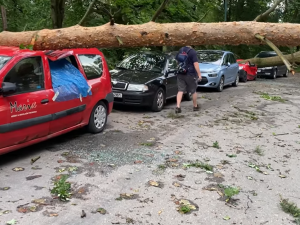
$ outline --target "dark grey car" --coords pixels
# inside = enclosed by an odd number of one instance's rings
[[[286,66],[284,65],[278,65],[280,66],[266,67],[258,67],[257,74],[258,78],[259,77],[265,76],[274,79],[278,76],[282,76],[287,77],[289,72]],[[261,52],[254,57],[256,58],[265,58],[278,56],[276,52],[274,51],[263,51]],[[283,53],[284,55],[287,53]]]

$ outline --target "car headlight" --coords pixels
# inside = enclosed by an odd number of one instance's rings
[[[243,69],[243,66],[239,66],[239,69]]]
[[[207,75],[210,77],[217,77],[219,75],[216,73],[211,73]]]
[[[127,90],[130,91],[135,91],[144,92],[149,90],[148,86],[147,85],[135,84],[129,84]]]

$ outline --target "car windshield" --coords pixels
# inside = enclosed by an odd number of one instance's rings
[[[11,58],[12,57],[5,56],[1,56],[0,54],[0,71],[4,66]]]
[[[266,53],[260,53],[254,58],[263,58],[274,57],[278,55],[276,54],[272,53],[274,54]]]
[[[208,52],[202,51],[204,52],[198,52],[197,54],[199,61],[199,63],[209,63],[219,65],[223,62],[222,61],[223,53],[221,52]]]
[[[121,62],[117,67],[117,68],[131,70],[143,71],[162,72],[165,62],[165,56],[161,55],[149,54],[138,53],[140,54],[135,54],[130,56]]]

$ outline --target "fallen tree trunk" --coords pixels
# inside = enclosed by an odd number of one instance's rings
[[[261,58],[255,58],[247,59],[239,62],[245,62],[249,61],[253,64],[255,64],[259,67],[263,67],[276,66],[282,65],[284,64],[282,60],[279,56],[275,56],[277,57]],[[300,63],[300,51],[297,52],[292,54],[286,55],[283,56],[289,61],[295,60],[293,61],[296,63]]]
[[[256,38],[254,34],[259,34],[265,37],[278,46],[298,46],[300,42],[300,24],[280,23],[239,22],[213,23],[173,23],[161,24],[150,22],[139,25],[122,25],[116,24],[112,26],[108,23],[98,27],[86,27],[76,26],[60,29],[50,30],[46,29],[38,31],[18,32],[9,32],[5,31],[0,33],[0,45],[9,46],[15,46],[32,44],[35,50],[74,48],[83,48],[96,47],[100,48],[123,47],[156,46],[173,46],[196,45],[237,45],[241,44],[252,45],[259,45],[264,43]]]

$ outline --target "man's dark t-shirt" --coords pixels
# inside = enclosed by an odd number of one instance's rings
[[[197,54],[195,50],[188,47],[183,47],[178,51],[180,52],[185,51],[185,52],[189,51],[188,54],[187,62],[186,60],[188,70],[187,75],[197,76],[197,72],[194,67],[194,63],[199,61],[198,60]],[[177,58],[177,57],[179,53],[176,56],[176,60]]]

